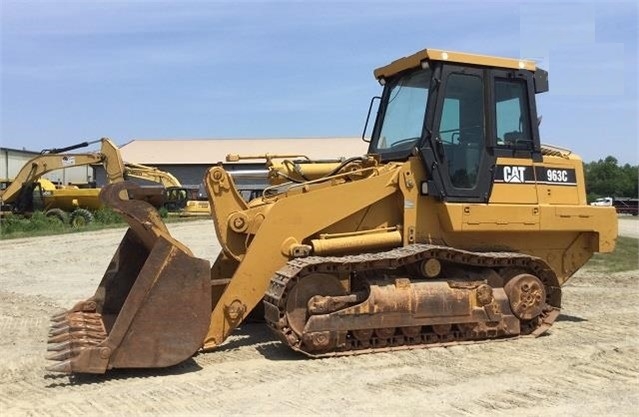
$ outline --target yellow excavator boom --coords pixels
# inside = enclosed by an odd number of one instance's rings
[[[125,176],[128,177],[136,178],[158,183],[167,188],[172,187],[181,187],[181,184],[179,180],[169,172],[163,171],[157,168],[141,164],[125,162]]]
[[[60,149],[45,150],[42,154],[33,158],[26,163],[8,186],[4,190],[0,190],[0,205],[13,203],[24,188],[30,185],[49,172],[64,168],[96,164],[104,164],[109,183],[124,181],[124,165],[117,147],[109,138],[102,138],[96,141],[83,143]],[[100,151],[89,153],[63,153],[71,150],[88,146],[94,143],[101,143]]]

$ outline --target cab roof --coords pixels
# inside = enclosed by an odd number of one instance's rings
[[[517,69],[523,69],[535,72],[536,68],[535,62],[530,60],[508,58],[459,52],[428,48],[420,51],[409,56],[398,59],[387,65],[374,70],[374,75],[376,79],[387,78],[400,72],[407,69],[420,67],[422,62],[426,60],[437,61],[442,61],[458,63],[502,68]]]

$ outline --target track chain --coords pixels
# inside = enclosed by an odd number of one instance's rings
[[[264,298],[265,316],[267,324],[277,333],[281,340],[295,350],[312,357],[341,356],[373,352],[476,343],[501,337],[499,332],[480,334],[464,331],[460,328],[445,335],[439,335],[432,332],[424,332],[414,337],[406,337],[396,334],[384,341],[373,336],[369,343],[361,343],[349,333],[346,344],[333,351],[320,353],[306,351],[300,337],[289,327],[286,313],[287,295],[296,284],[307,275],[315,273],[342,274],[369,272],[376,270],[386,271],[417,263],[429,258],[434,258],[444,262],[465,266],[492,268],[516,268],[525,270],[535,275],[543,282],[546,292],[546,307],[540,316],[528,321],[521,321],[521,334],[535,337],[544,333],[552,324],[559,314],[561,301],[561,291],[555,273],[542,259],[525,254],[509,252],[474,252],[442,246],[426,244],[415,244],[383,252],[335,257],[313,256],[291,260],[273,276]]]

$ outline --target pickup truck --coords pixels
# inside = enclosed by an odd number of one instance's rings
[[[636,217],[639,213],[639,199],[635,198],[624,198],[606,197],[601,198],[597,198],[594,202],[590,203],[591,206],[611,206],[615,207],[618,214],[630,214]]]

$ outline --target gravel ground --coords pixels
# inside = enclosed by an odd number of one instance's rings
[[[621,235],[630,237],[639,238],[639,218],[635,216],[619,216],[619,220],[618,224],[619,229],[618,233]]]
[[[304,359],[276,341],[262,324],[243,325],[218,351],[198,355],[180,365],[164,370],[117,370],[105,376],[65,376],[46,372],[44,356],[50,315],[93,293],[109,260],[125,230],[117,229],[68,235],[0,241],[0,358],[0,408],[3,416],[62,416],[77,415],[126,416],[219,415],[497,415],[507,416],[570,415],[636,415],[639,404],[639,311],[637,307],[639,271],[605,275],[582,270],[565,286],[562,314],[546,336],[480,344],[314,360]],[[173,234],[191,248],[197,256],[213,259],[217,252],[211,220],[169,225]],[[631,218],[620,220],[621,233],[635,232],[639,223]]]

